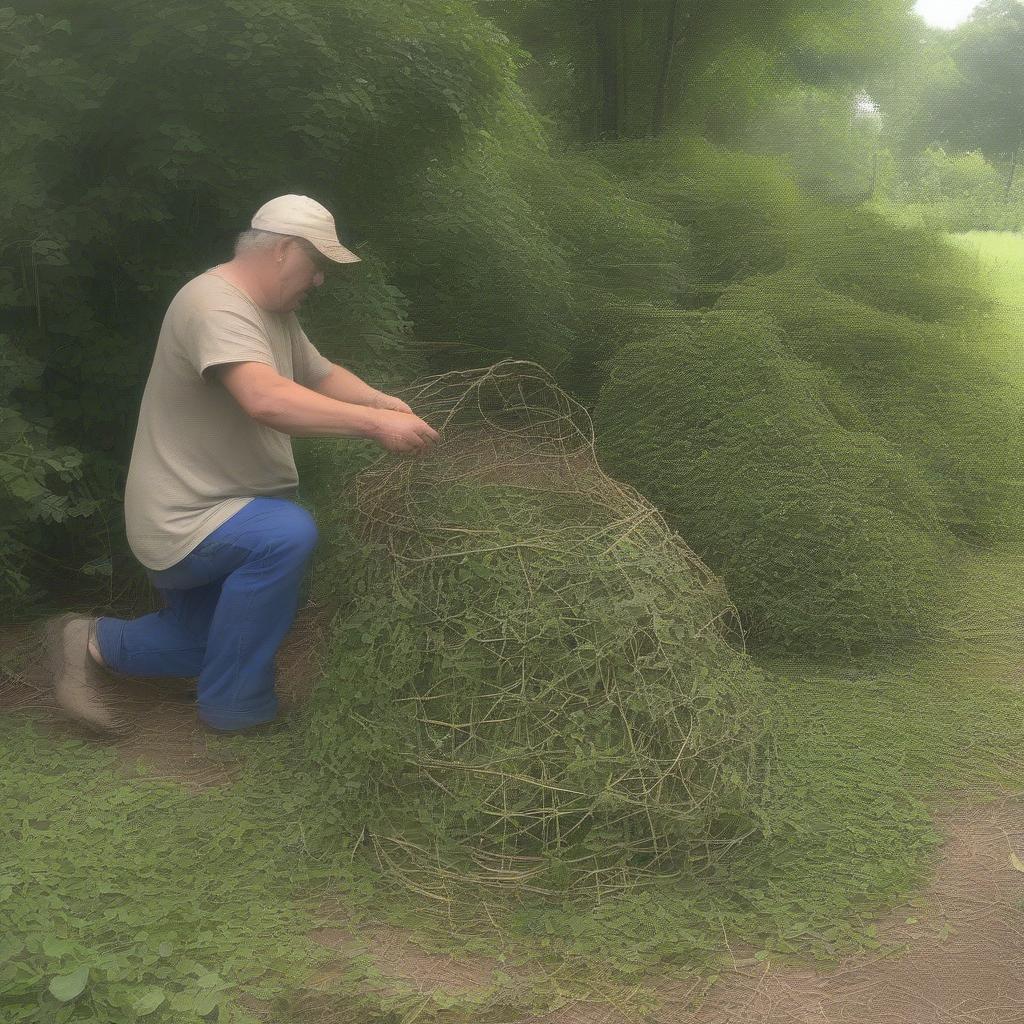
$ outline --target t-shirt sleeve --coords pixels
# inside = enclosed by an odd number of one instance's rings
[[[334,364],[319,352],[302,329],[298,326],[293,357],[294,376],[296,382],[306,387],[312,387],[328,375]]]
[[[241,308],[229,308],[225,306],[215,306],[195,311],[190,321],[185,344],[186,356],[198,373],[210,381],[213,375],[206,372],[209,368],[222,364],[244,361],[265,363],[277,369],[268,338],[256,316]]]

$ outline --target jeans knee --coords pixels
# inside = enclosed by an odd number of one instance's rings
[[[302,556],[307,556],[314,550],[319,538],[319,531],[315,520],[309,512],[301,506],[296,505],[290,511],[281,534],[281,545],[288,550]]]

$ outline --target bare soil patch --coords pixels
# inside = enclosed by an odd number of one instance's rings
[[[216,750],[217,737],[200,730],[194,703],[195,680],[166,677],[140,677],[106,674],[105,693],[110,705],[129,720],[130,729],[124,737],[110,737],[98,734],[67,717],[55,701],[45,653],[40,646],[40,623],[30,623],[0,628],[0,647],[19,668],[0,676],[0,714],[30,714],[50,735],[83,737],[115,749],[127,768],[141,762],[147,766],[148,774],[175,780],[194,790],[227,783],[235,776],[234,758]],[[277,653],[277,689],[280,705],[279,719],[284,719],[309,696],[320,670],[316,655],[327,612],[310,602],[298,611],[292,627]]]
[[[937,813],[937,826],[946,836],[933,880],[919,898],[880,917],[876,935],[889,952],[857,954],[830,968],[755,961],[752,947],[735,947],[717,982],[708,988],[702,979],[647,976],[639,984],[659,1002],[656,1010],[638,1018],[620,1009],[614,996],[572,1001],[547,1014],[510,1018],[507,1024],[683,1024],[1024,1024],[1024,872],[1014,865],[1011,854],[1024,861],[1024,794],[966,793]],[[483,958],[460,960],[423,950],[410,932],[381,924],[354,930],[344,927],[339,913],[339,926],[316,929],[310,938],[342,954],[310,979],[314,988],[340,974],[349,956],[369,954],[381,976],[427,993],[438,990],[453,996],[488,987],[494,968],[529,979],[520,969]]]

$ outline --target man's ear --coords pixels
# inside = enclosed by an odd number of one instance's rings
[[[296,243],[291,237],[284,237],[274,242],[272,249],[275,263],[282,263],[287,257],[289,248]]]

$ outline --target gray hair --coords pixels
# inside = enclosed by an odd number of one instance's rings
[[[236,256],[245,251],[268,248],[284,237],[292,237],[276,232],[272,232],[260,229],[247,229],[239,234],[236,240],[234,250]]]
[[[303,249],[317,265],[322,266],[324,258],[320,252],[307,239],[297,236],[260,229],[247,229],[239,234],[236,240],[234,250],[235,256],[247,251],[269,248],[282,238],[291,238]]]

